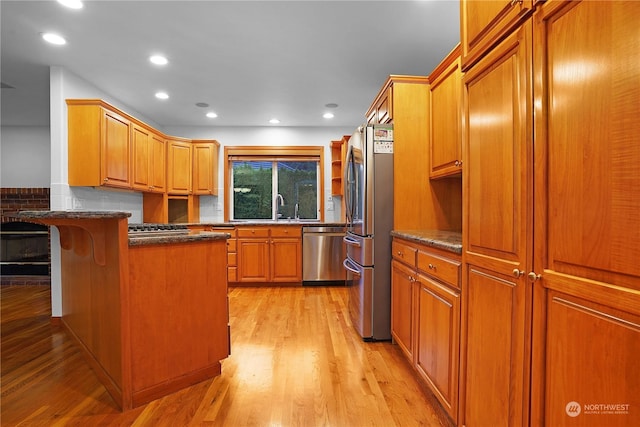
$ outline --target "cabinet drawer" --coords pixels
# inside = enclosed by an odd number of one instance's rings
[[[275,227],[271,228],[271,237],[301,237],[301,227],[297,226],[293,227],[284,226],[286,227]]]
[[[211,227],[211,231],[215,232],[226,233],[230,235],[232,237],[230,238],[235,238],[237,233],[236,234],[236,229],[234,228],[216,227],[215,226]]]
[[[450,285],[459,288],[460,267],[461,263],[458,261],[452,260],[418,250],[417,259],[417,268],[425,273],[437,278]]]
[[[228,267],[228,282],[237,282],[237,267]]]
[[[237,236],[240,238],[254,238],[252,237],[269,238],[269,228],[250,227],[244,228],[237,228]]]
[[[228,247],[227,248],[228,252],[236,252],[237,250],[237,240],[234,238],[230,238],[232,239],[228,239],[227,242]]]
[[[400,241],[394,239],[392,243],[392,254],[393,258],[403,262],[413,267],[417,266],[416,265],[416,257],[417,249],[411,246]]]
[[[237,253],[229,253],[227,254],[228,260],[228,266],[237,266]]]

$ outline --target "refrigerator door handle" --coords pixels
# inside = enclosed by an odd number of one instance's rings
[[[350,236],[347,236],[343,237],[343,242],[349,245],[357,247],[361,247],[361,243],[359,241],[349,237]]]
[[[361,276],[361,272],[357,269],[350,266],[354,264],[348,259],[346,259],[343,261],[343,265],[345,269],[358,276]]]

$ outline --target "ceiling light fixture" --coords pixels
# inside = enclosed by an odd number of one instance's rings
[[[269,120],[269,123],[274,124],[279,124],[280,122],[280,120],[276,118],[273,118]]]
[[[53,33],[42,33],[42,38],[49,43],[56,45],[64,45],[66,44],[66,40],[61,36],[57,34]]]
[[[159,99],[163,99],[164,100],[169,98],[169,95],[165,92],[157,92],[155,95],[155,97]]]
[[[83,5],[82,1],[78,0],[57,0],[60,4],[72,9],[82,9]]]
[[[332,113],[328,112],[323,114],[323,118],[328,119],[334,118],[334,114]]]
[[[161,55],[154,55],[149,58],[150,62],[151,62],[156,65],[164,65],[168,64],[168,59],[165,57]]]
[[[211,118],[216,118],[219,116],[214,112],[208,112],[206,115],[206,117]]]
[[[204,102],[199,102],[195,104],[198,107],[204,108],[209,107],[209,104]]]
[[[338,106],[338,104],[334,103],[329,103],[324,105],[326,106],[324,107],[329,108],[337,108]]]

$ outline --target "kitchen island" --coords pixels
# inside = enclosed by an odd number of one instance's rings
[[[222,373],[220,361],[229,355],[229,340],[226,269],[227,256],[226,241],[229,234],[186,230],[181,233],[156,232],[129,234],[127,212],[39,211],[24,211],[15,215],[24,220],[57,226],[60,236],[61,258],[62,324],[84,352],[92,368],[121,409],[127,410]]]

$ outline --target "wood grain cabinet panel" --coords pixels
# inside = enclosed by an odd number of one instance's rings
[[[217,195],[218,191],[217,186],[218,144],[216,141],[195,141],[192,143],[193,159],[193,193],[201,195]]]
[[[425,275],[418,275],[419,287],[417,301],[417,315],[415,361],[417,371],[428,385],[454,422],[458,420],[459,372],[460,320],[460,292],[452,289]]]
[[[462,366],[463,403],[460,422],[468,426],[513,426],[528,425],[529,370],[530,358],[528,353],[532,318],[527,317],[532,301],[530,287],[523,274],[530,264],[530,254],[532,196],[529,191],[531,183],[532,148],[531,50],[532,28],[530,20],[512,34],[465,73],[463,78],[465,166],[463,177],[466,213],[463,222],[463,244],[466,262],[463,278],[462,295],[466,302],[462,316]]]
[[[462,66],[465,71],[511,31],[532,12],[534,0],[461,0],[461,33],[462,55]]]
[[[540,5],[534,16],[534,92],[536,112],[534,155],[536,160],[533,273],[538,277],[534,284],[534,324],[533,350],[532,425],[565,425],[569,423],[565,408],[570,401],[580,403],[582,412],[575,419],[584,427],[640,425],[640,362],[639,355],[640,277],[640,144],[637,139],[640,134],[640,32],[640,2],[549,1]],[[592,404],[612,404],[629,405],[629,412],[605,413]]]
[[[190,141],[168,140],[167,153],[167,176],[168,182],[166,191],[170,194],[186,195],[192,193],[192,147]]]
[[[414,364],[414,306],[416,282],[417,273],[406,265],[394,259],[392,260],[391,295],[391,333],[394,341],[401,349],[410,362]]]
[[[147,128],[132,124],[131,131],[132,136],[131,140],[132,144],[131,152],[132,162],[132,188],[136,190],[162,193],[166,190],[165,143],[164,139]]]
[[[462,171],[461,112],[461,81],[460,46],[458,45],[452,51],[430,75],[430,157],[430,179],[460,175]]]
[[[131,188],[130,158],[131,142],[131,123],[129,119],[106,108],[100,100],[67,100],[68,130],[68,181],[70,186],[106,186],[127,189]]]
[[[302,249],[301,226],[248,227],[244,226],[237,226],[237,260],[238,260],[236,281],[242,283],[275,283],[302,282]]]

